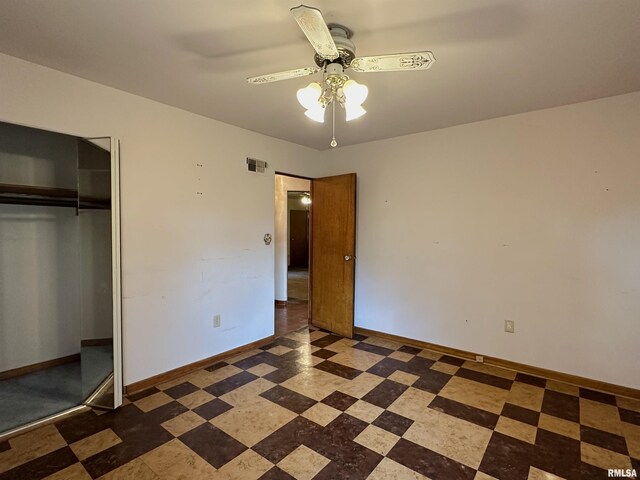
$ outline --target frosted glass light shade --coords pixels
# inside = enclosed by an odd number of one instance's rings
[[[308,109],[305,113],[306,116],[311,119],[319,123],[324,123],[324,119],[325,109],[320,104],[316,104],[313,108]]]
[[[368,88],[364,85],[358,83],[351,79],[345,82],[343,86],[343,90],[345,97],[347,105],[361,105],[366,99],[368,95]]]
[[[297,98],[300,104],[307,110],[311,110],[319,106],[319,98],[322,93],[322,89],[321,85],[315,82],[311,82],[308,86],[297,91]]]
[[[360,117],[366,113],[366,111],[361,105],[357,104],[351,104],[347,102],[345,105],[346,115],[346,121],[350,121]]]

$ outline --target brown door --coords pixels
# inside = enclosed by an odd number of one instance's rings
[[[326,329],[352,339],[354,326],[355,237],[356,205],[356,173],[344,175],[313,179],[311,185],[311,281],[311,320],[313,325]]]
[[[290,253],[290,257],[289,266],[295,268],[308,268],[308,255],[309,249],[308,226],[308,212],[301,210],[290,210],[289,227],[290,237],[289,241]]]

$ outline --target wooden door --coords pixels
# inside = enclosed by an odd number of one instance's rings
[[[311,183],[311,283],[310,287],[311,299],[310,312],[312,324],[349,338],[353,337],[354,323],[355,242],[356,210],[356,173],[315,179]]]
[[[289,266],[295,268],[308,268],[309,250],[308,223],[308,212],[305,210],[291,210],[289,218],[289,253],[290,255]]]

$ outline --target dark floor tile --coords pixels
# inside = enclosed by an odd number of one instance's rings
[[[387,457],[429,478],[435,479],[458,480],[472,480],[475,476],[475,470],[430,450],[401,438],[389,452]]]
[[[317,351],[312,353],[312,355],[320,358],[327,359],[328,359],[337,354],[337,352],[334,352],[330,350],[325,349],[321,349]]]
[[[640,472],[640,459],[636,459],[632,457],[631,456],[631,460],[632,468],[636,470],[636,472]]]
[[[510,390],[513,384],[513,381],[500,377],[464,368],[460,368],[454,375],[460,377],[467,379],[507,390]]]
[[[493,429],[497,423],[499,416],[495,414],[467,405],[442,397],[438,396],[429,404],[429,408],[464,420],[486,428]]]
[[[130,404],[120,407],[116,412],[110,412],[100,416],[96,415],[93,411],[88,411],[77,414],[64,419],[56,423],[56,427],[64,439],[69,444],[99,432],[109,427],[115,417],[132,418],[140,414],[140,410],[134,404]]]
[[[8,441],[0,441],[0,453],[11,449],[11,447]]]
[[[313,345],[320,348],[324,348],[344,338],[336,335],[330,334],[315,340],[311,342],[311,345]]]
[[[367,372],[376,375],[383,377],[387,377],[396,371],[400,370],[405,371],[407,367],[405,362],[391,358],[384,358],[376,364],[367,370]]]
[[[580,479],[585,480],[591,480],[606,479],[610,478],[608,471],[586,463],[581,463],[580,468]]]
[[[257,376],[245,371],[244,371],[225,379],[203,389],[215,396],[220,396],[244,385],[258,378]]]
[[[434,360],[416,356],[407,362],[403,365],[401,370],[409,373],[420,376],[425,375],[429,375],[431,371],[431,368],[435,362]]]
[[[569,480],[582,480],[581,463],[580,441],[550,432],[542,429],[538,429],[536,438],[534,454],[532,460],[532,465],[545,471]]]
[[[615,396],[610,394],[584,388],[580,388],[579,391],[580,397],[599,402],[615,406],[617,405]]]
[[[200,389],[187,381],[183,383],[175,386],[168,389],[163,392],[175,399],[177,399],[194,392]]]
[[[262,352],[247,358],[241,360],[235,363],[234,366],[246,370],[263,363],[269,364],[278,367],[280,366],[282,361],[279,356],[272,354],[268,352]]]
[[[462,366],[466,361],[466,360],[448,355],[444,355],[438,360],[441,362],[447,363],[456,366]]]
[[[233,408],[234,407],[217,398],[193,409],[194,412],[203,418],[208,421],[212,419]]]
[[[361,399],[365,401],[385,409],[391,405],[404,391],[408,389],[408,386],[386,379],[375,387]]]
[[[297,375],[306,369],[311,368],[303,365],[297,364],[292,364],[282,368],[280,368],[262,377],[263,378],[274,383],[278,384],[284,382],[289,379]]]
[[[329,435],[335,443],[346,442],[351,441],[361,433],[369,424],[348,414],[342,413],[326,426],[323,430],[324,434]],[[315,439],[312,438],[307,446],[311,448],[314,444]]]
[[[621,436],[583,425],[580,426],[581,441],[588,443],[628,456],[629,454],[625,438]]]
[[[67,446],[43,456],[37,458],[17,467],[0,474],[0,480],[39,480],[67,467],[78,461],[71,449]]]
[[[620,419],[625,422],[636,425],[640,425],[640,412],[637,412],[621,408],[619,408]]]
[[[532,410],[508,403],[505,403],[501,415],[533,426],[537,426],[539,421],[540,413]]]
[[[527,480],[529,473],[532,458],[534,454],[534,446],[530,444],[503,434],[498,432],[494,432],[486,449],[479,470],[499,480]]]
[[[302,352],[298,350],[292,350],[280,356],[281,361],[285,362],[287,364],[295,363],[296,362],[307,357],[308,353]]]
[[[248,448],[224,432],[218,429],[209,423],[206,423],[180,436],[180,440],[184,443],[196,453],[216,468],[219,468],[230,461],[235,458]]]
[[[317,424],[303,417],[297,417],[252,447],[252,449],[273,463],[278,463],[302,444],[308,441],[308,439],[318,437],[322,432],[323,428]]]
[[[353,348],[384,356],[387,356],[394,352],[394,350],[367,343],[368,342],[361,342],[353,346]]]
[[[451,378],[451,376],[447,374],[434,370],[430,370],[429,373],[423,375],[417,380],[413,383],[412,387],[420,389],[434,394],[438,394],[441,390],[448,382]]]
[[[295,478],[290,475],[276,466],[275,466],[259,478],[259,480],[295,480]]]
[[[325,466],[314,478],[314,480],[365,480],[382,459],[382,456],[354,442],[350,442],[342,446],[338,445],[330,446],[321,453],[326,457],[335,459]]]
[[[354,340],[361,341],[366,340],[364,339],[369,338],[366,336],[361,334],[354,334],[353,337]]]
[[[549,390],[545,390],[542,406],[542,413],[551,415],[571,421],[579,423],[579,398],[566,394]]]
[[[176,401],[172,401],[140,416],[134,417],[133,422],[125,424],[126,421],[118,421],[114,426],[114,431],[127,431],[130,426],[137,424],[158,425],[179,415],[188,411],[188,408]]]
[[[546,388],[546,379],[518,372],[516,375],[515,381],[522,382],[520,383],[525,383],[542,388]]]
[[[358,400],[358,399],[349,395],[336,391],[335,391],[323,399],[322,402],[323,403],[342,411],[346,410]]]
[[[420,348],[409,346],[404,345],[398,349],[398,351],[409,354],[416,355],[422,351]]]
[[[157,393],[160,391],[157,387],[152,387],[147,389],[140,392],[134,393],[136,394],[127,395],[127,398],[132,402],[134,402],[141,399],[153,394]]]
[[[318,402],[303,395],[278,385],[260,394],[263,397],[281,406],[298,414],[300,414]]]
[[[377,417],[373,423],[374,425],[399,436],[402,436],[414,422],[413,420],[386,410]]]
[[[335,375],[349,380],[352,380],[358,376],[362,373],[361,371],[344,365],[333,362],[326,360],[318,364],[313,368],[315,368]]]
[[[208,367],[206,367],[205,370],[212,372],[225,366],[230,365],[226,362],[220,362]]]
[[[92,478],[98,478],[140,456],[173,439],[173,435],[157,424],[146,424],[139,422],[134,422],[133,424],[127,425],[120,425],[112,430],[124,441],[107,449],[83,461],[83,465]]]

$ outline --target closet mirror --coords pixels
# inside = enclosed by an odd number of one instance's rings
[[[114,409],[122,403],[120,298],[119,195],[118,143],[111,137],[89,139],[0,122],[0,435],[83,405]]]

